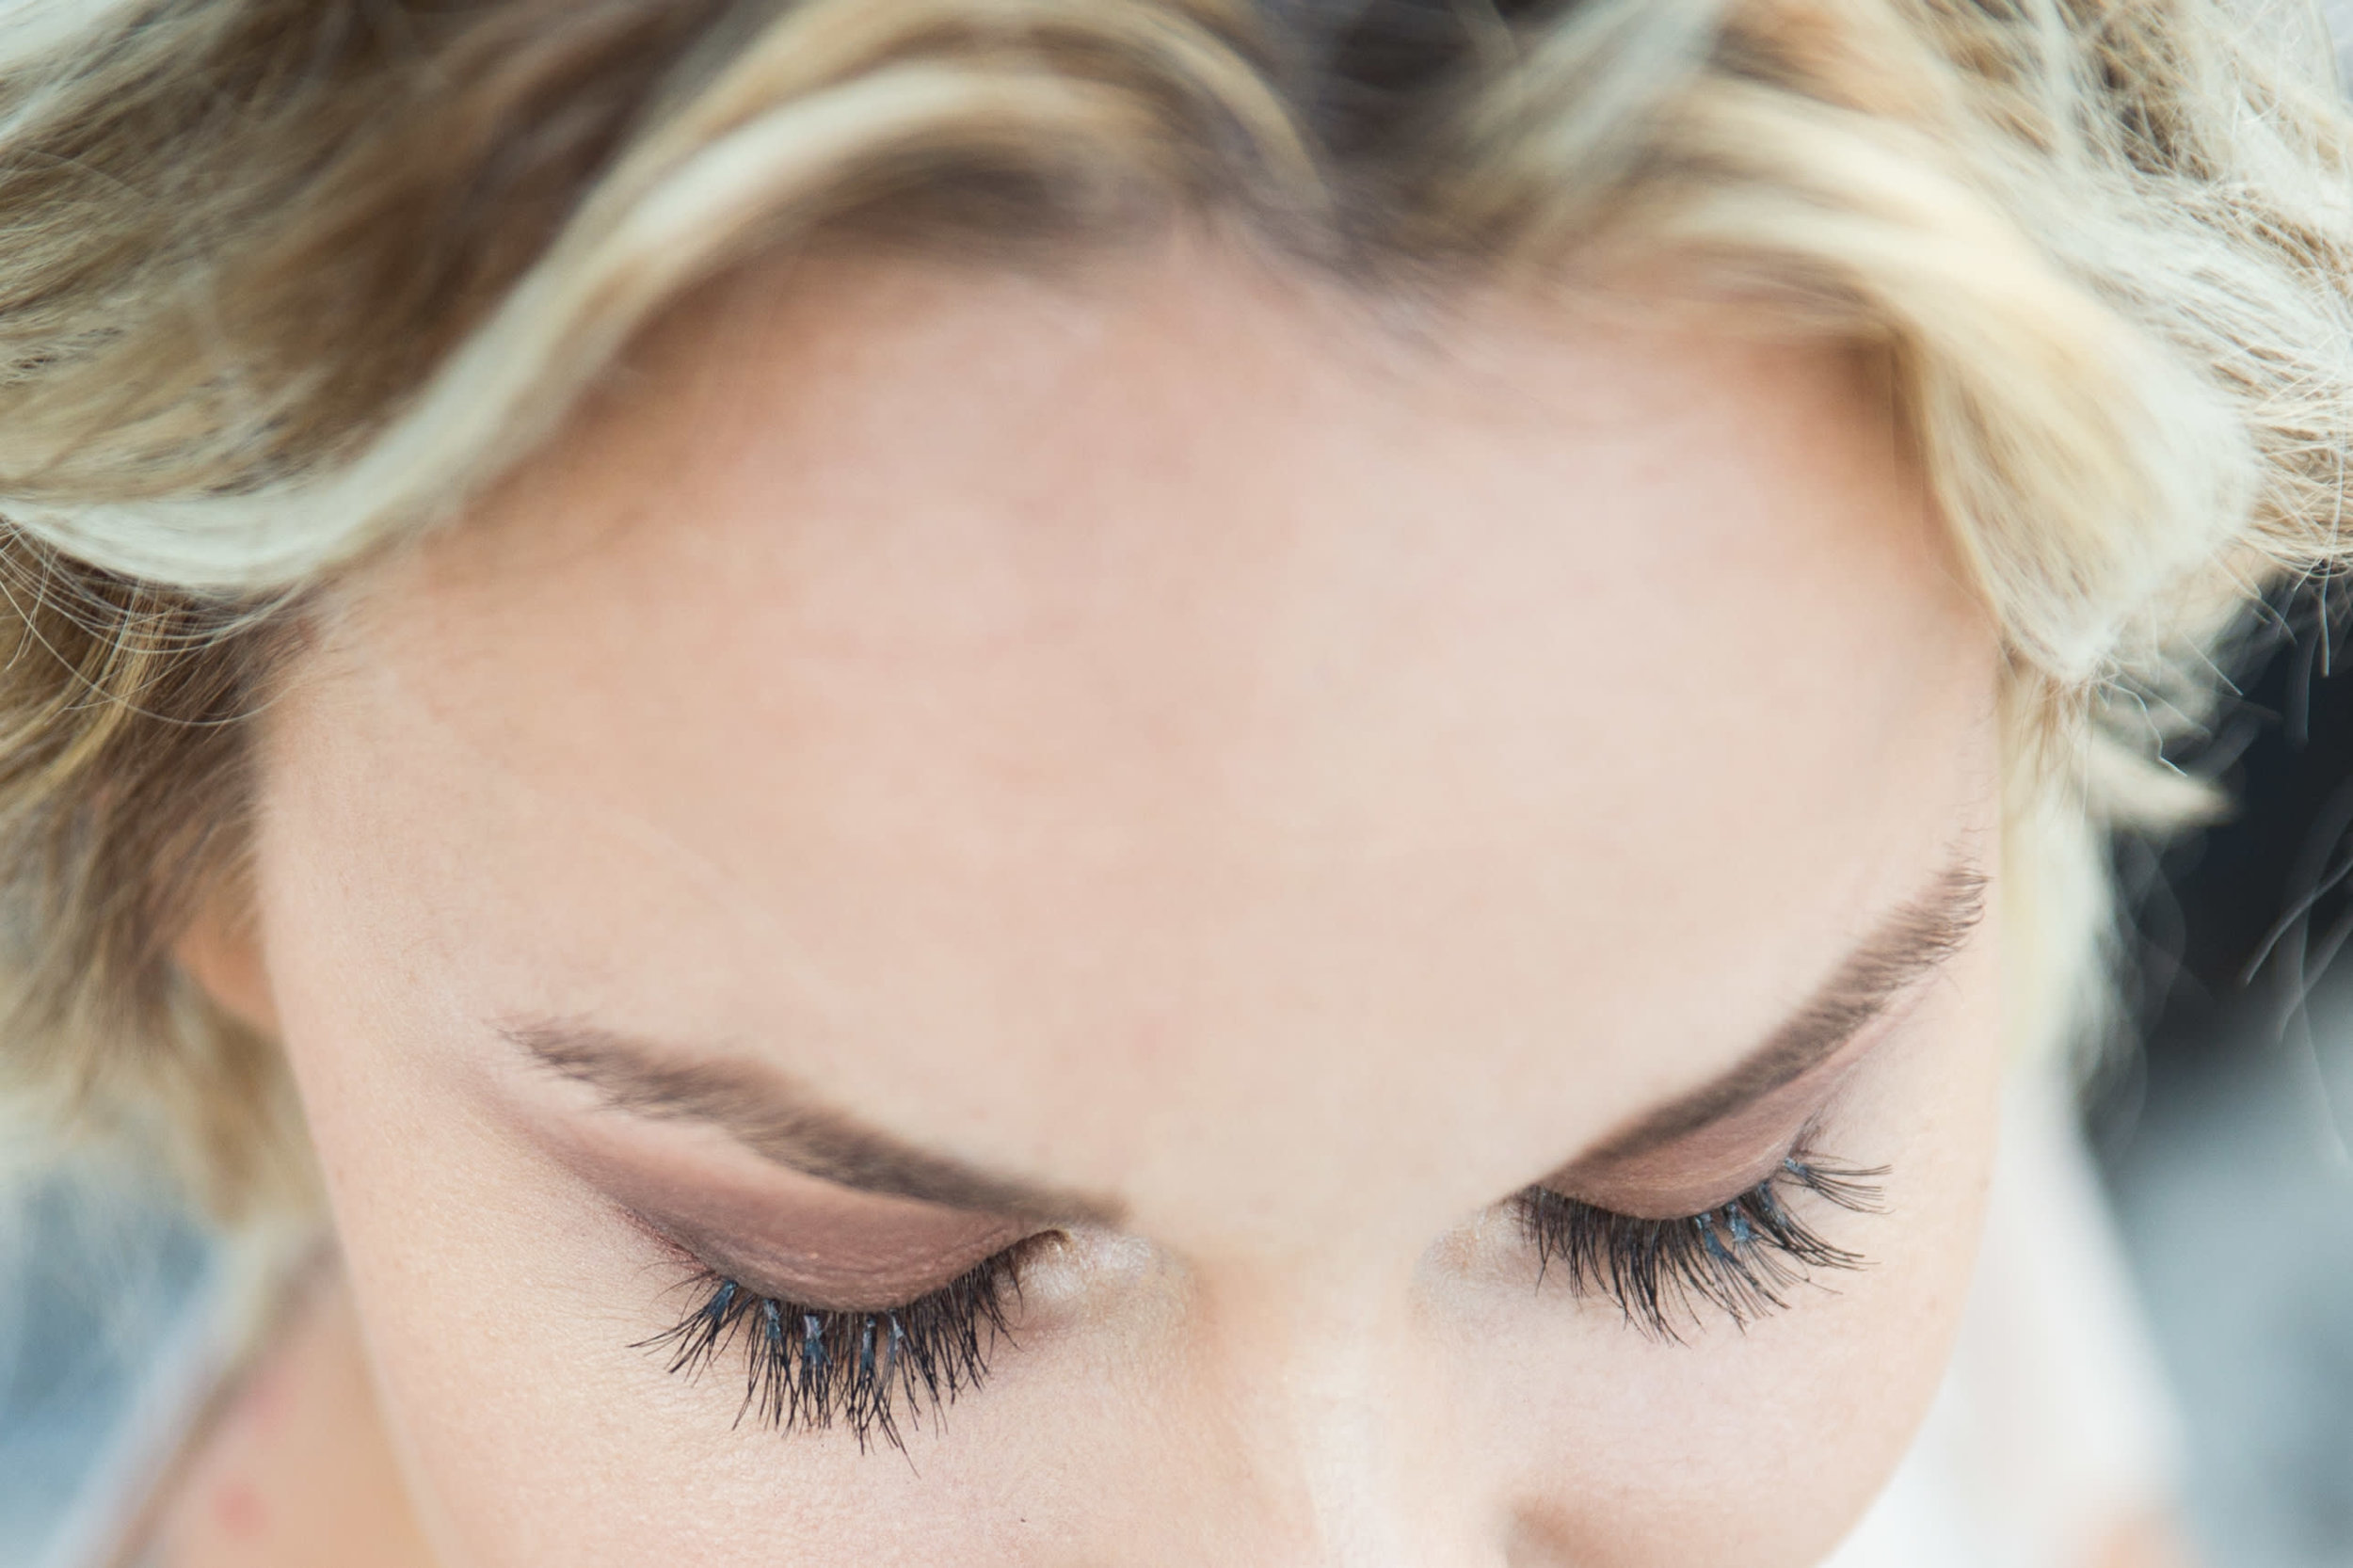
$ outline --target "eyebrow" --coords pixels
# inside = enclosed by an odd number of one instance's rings
[[[576,1021],[551,1019],[503,1024],[498,1032],[542,1068],[595,1090],[608,1106],[648,1118],[711,1126],[772,1163],[855,1191],[1048,1223],[1116,1223],[1123,1206],[1107,1198],[991,1172],[914,1146],[824,1102],[774,1068],[742,1060],[679,1061],[676,1050]],[[1647,1112],[1583,1155],[1578,1161],[1632,1158],[1657,1150],[1734,1115],[1818,1066],[1886,1013],[1897,999],[1963,947],[1983,913],[1985,880],[1964,862],[1945,870],[1926,893],[1900,906],[1847,956],[1831,977],[1758,1048],[1721,1076]]]
[[[631,1036],[565,1020],[537,1020],[502,1025],[498,1032],[540,1066],[597,1091],[608,1106],[651,1119],[711,1126],[770,1162],[858,1192],[1049,1223],[1114,1223],[1123,1207],[1106,1198],[992,1173],[915,1146],[825,1104],[784,1075],[759,1064],[737,1060],[678,1061],[677,1052]]]
[[[1579,1162],[1632,1159],[1650,1154],[1734,1116],[1819,1066],[1887,1014],[1898,1000],[1964,948],[1984,913],[1986,878],[1966,859],[1946,866],[1926,891],[1896,908],[1847,955],[1831,976],[1757,1048],[1719,1076],[1636,1118],[1579,1157]]]

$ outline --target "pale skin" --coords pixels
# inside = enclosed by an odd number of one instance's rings
[[[462,520],[342,593],[266,716],[250,939],[208,926],[184,950],[216,994],[281,1034],[302,1089],[386,1425],[426,1535],[445,1564],[1256,1563],[1803,1568],[1833,1547],[1897,1461],[1940,1375],[1972,1265],[2002,1057],[1995,871],[1997,653],[1866,360],[1839,348],[1523,296],[1463,298],[1406,319],[1201,240],[1044,280],[909,262],[829,262],[746,277],[666,324],[595,408]],[[886,1307],[1032,1232],[1013,1328],[983,1384],[890,1446],[735,1422],[742,1364],[687,1380],[640,1346],[691,1305],[676,1240],[796,1301]],[[1881,1213],[1791,1202],[1869,1267],[1824,1274],[1743,1330],[1704,1306],[1671,1343],[1538,1265],[1512,1203],[1531,1183],[1632,1216],[1702,1212],[1769,1176],[1801,1143],[1848,1167],[1885,1167]],[[643,1115],[530,1053],[555,1030],[847,1122],[980,1185],[966,1207],[850,1191],[843,1167],[679,1114]],[[1931,908],[1954,933],[1770,1091],[1630,1154],[1625,1138],[1737,1078],[1875,942]]]

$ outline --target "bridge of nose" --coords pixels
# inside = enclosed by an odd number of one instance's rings
[[[1206,1472],[1214,1499],[1194,1550],[1212,1549],[1216,1560],[1280,1568],[1505,1568],[1514,1535],[1499,1488],[1491,1496],[1473,1472],[1478,1446],[1457,1431],[1462,1405],[1449,1397],[1459,1349],[1433,1326],[1410,1272],[1321,1271],[1315,1262],[1253,1263],[1208,1262],[1194,1271],[1179,1371],[1191,1410],[1169,1425],[1173,1440],[1193,1451],[1182,1461]]]

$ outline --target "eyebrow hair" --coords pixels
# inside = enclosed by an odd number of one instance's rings
[[[1110,1199],[996,1174],[917,1147],[822,1102],[781,1072],[744,1060],[679,1062],[675,1052],[631,1036],[574,1021],[552,1019],[503,1024],[498,1032],[538,1065],[598,1092],[608,1106],[652,1119],[692,1122],[714,1128],[770,1162],[856,1191],[1043,1222],[1115,1223],[1123,1206]],[[1897,908],[1764,1044],[1719,1077],[1645,1113],[1580,1157],[1580,1160],[1624,1159],[1651,1152],[1735,1114],[1825,1062],[1884,1013],[1900,995],[1962,948],[1983,913],[1985,879],[1963,862],[1946,870],[1925,894]]]
[[[994,1174],[915,1146],[822,1102],[780,1072],[744,1060],[677,1062],[675,1052],[623,1034],[565,1020],[535,1020],[503,1025],[498,1032],[542,1067],[598,1091],[607,1105],[652,1119],[692,1122],[715,1128],[766,1160],[846,1188],[968,1210],[1001,1213],[1039,1222],[1114,1222],[1123,1207],[1106,1198]]]
[[[1580,1161],[1637,1158],[1698,1132],[1747,1109],[1827,1061],[1887,1012],[1899,997],[1963,949],[1984,914],[1986,878],[1965,858],[1946,867],[1926,891],[1897,907],[1847,956],[1830,977],[1757,1048],[1718,1077],[1642,1114],[1579,1157]]]

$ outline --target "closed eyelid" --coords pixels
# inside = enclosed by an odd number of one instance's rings
[[[617,1118],[609,1120],[526,1112],[526,1133],[593,1201],[659,1245],[721,1272],[755,1281],[776,1293],[829,1304],[904,1300],[943,1282],[989,1254],[1017,1242],[1040,1227],[1011,1215],[952,1208],[847,1188],[805,1174],[722,1158]]]
[[[1857,1169],[1828,1162],[1801,1143],[1757,1183],[1697,1213],[1652,1218],[1622,1214],[1539,1187],[1524,1192],[1517,1205],[1524,1230],[1536,1249],[1540,1282],[1557,1263],[1575,1294],[1612,1299],[1630,1324],[1665,1342],[1684,1343],[1686,1327],[1704,1327],[1702,1305],[1712,1306],[1738,1326],[1792,1305],[1798,1288],[1817,1285],[1817,1272],[1866,1269],[1869,1259],[1825,1238],[1790,1202],[1801,1193],[1834,1208],[1860,1213],[1882,1212],[1879,1180],[1885,1169]]]
[[[1903,1023],[1913,1009],[1908,1005],[1889,1013],[1877,1027],[1849,1041],[1839,1051],[1747,1106],[1679,1138],[1627,1154],[1596,1153],[1584,1156],[1541,1180],[1540,1186],[1627,1215],[1672,1218],[1708,1208],[1769,1176],[1793,1150],[1810,1143],[1837,1113],[1848,1085]]]
[[[767,1296],[788,1299],[825,1310],[857,1312],[889,1310],[952,1283],[985,1260],[1031,1240],[1037,1232],[1016,1225],[1000,1225],[957,1234],[899,1239],[901,1245],[857,1245],[813,1251],[805,1245],[778,1247],[729,1226],[700,1224],[690,1217],[624,1209],[633,1224],[682,1261]]]

